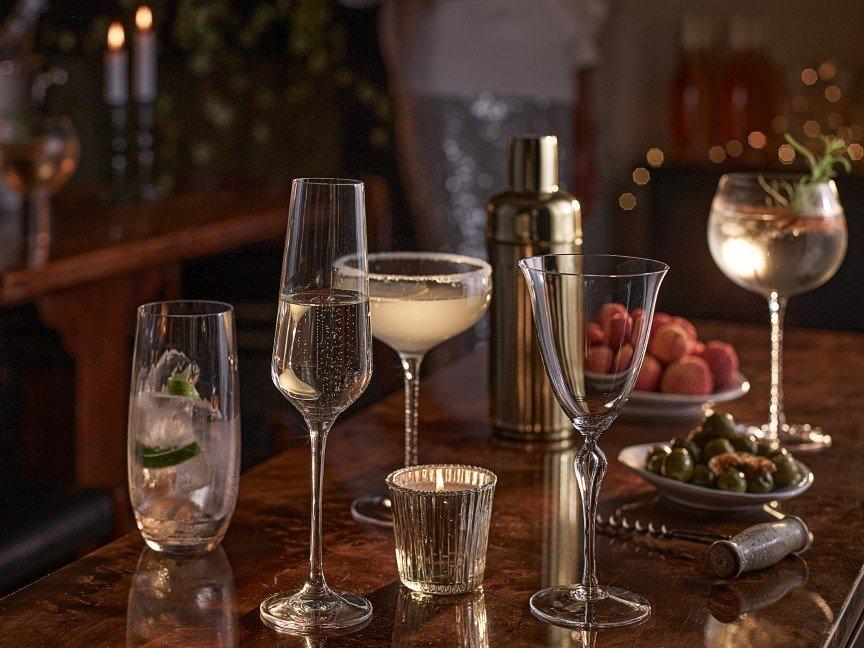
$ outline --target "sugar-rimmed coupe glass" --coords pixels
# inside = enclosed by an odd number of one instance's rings
[[[708,227],[708,241],[712,256],[721,271],[736,284],[768,299],[771,325],[771,385],[768,423],[750,427],[769,442],[779,442],[799,452],[816,451],[831,446],[831,437],[815,425],[787,423],[783,403],[783,323],[786,306],[790,297],[811,291],[828,281],[840,267],[847,249],[847,231],[844,213],[833,181],[800,185],[801,174],[778,174],[771,176],[749,173],[726,174],[720,179],[712,204]],[[787,194],[784,188],[795,188]]]
[[[369,255],[369,293],[373,336],[385,343],[398,353],[404,371],[405,393],[405,427],[404,466],[410,467],[418,464],[418,429],[419,371],[425,352],[467,330],[481,319],[488,307],[491,295],[491,266],[481,259],[448,253],[406,252],[387,252]],[[360,522],[386,527],[392,526],[392,504],[386,496],[362,496],[351,504],[352,517]]]
[[[621,411],[633,389],[645,352],[657,295],[668,266],[660,262],[639,258],[608,255],[547,255],[524,259],[518,263],[527,282],[544,365],[557,400],[583,438],[584,444],[575,457],[574,467],[583,503],[584,566],[582,583],[573,585],[557,585],[538,591],[531,597],[530,606],[535,616],[548,623],[575,628],[605,628],[629,625],[645,620],[652,610],[646,598],[620,588],[600,585],[596,576],[595,553],[595,519],[601,483],[607,467],[606,457],[598,445],[599,436],[609,427]],[[587,369],[586,357],[589,349],[588,323],[597,319],[602,309],[619,310],[628,330],[627,338],[631,347],[628,357],[616,353],[613,374],[595,374]]]
[[[356,400],[368,386],[372,371],[372,342],[370,329],[364,186],[360,181],[323,178],[293,180],[271,369],[273,383],[305,419],[311,440],[311,518],[309,572],[305,583],[299,590],[276,593],[260,603],[260,618],[268,626],[279,631],[300,634],[348,632],[362,627],[372,616],[372,604],[363,596],[333,591],[326,582],[323,570],[322,511],[323,467],[326,439],[338,415]]]

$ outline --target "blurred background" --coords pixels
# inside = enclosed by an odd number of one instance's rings
[[[561,181],[582,203],[586,251],[643,254],[671,264],[660,307],[688,317],[765,322],[765,302],[726,280],[710,258],[705,233],[710,202],[720,174],[735,170],[804,170],[804,162],[781,136],[787,131],[817,151],[824,133],[845,138],[853,173],[837,181],[849,224],[849,254],[834,280],[791,303],[787,321],[793,325],[864,331],[861,217],[864,202],[864,3],[830,0],[816,12],[809,1],[559,0],[208,0],[141,2],[2,0],[0,4],[0,105],[7,130],[36,119],[45,132],[22,149],[0,141],[0,462],[0,592],[8,591],[130,528],[125,478],[125,423],[135,306],[166,297],[217,298],[236,305],[241,362],[244,470],[274,454],[299,432],[298,420],[270,383],[269,368],[290,179],[302,176],[350,176],[367,181],[370,249],[445,250],[483,256],[486,199],[506,188],[506,138],[517,133],[556,134],[561,148]],[[356,408],[400,387],[396,355],[376,346],[375,380]],[[483,328],[433,352],[427,371],[485,338]],[[118,90],[110,79],[156,65],[152,79]]]

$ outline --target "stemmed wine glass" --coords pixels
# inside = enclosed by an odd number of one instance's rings
[[[48,260],[52,238],[52,212],[50,198],[72,175],[76,169],[80,152],[80,143],[71,121],[67,117],[36,114],[32,116],[13,115],[0,117],[0,168],[6,182],[23,196],[25,203],[27,242],[25,260],[27,267],[38,267]]]
[[[606,457],[598,445],[599,436],[608,428],[622,410],[634,386],[644,355],[658,290],[669,267],[661,262],[631,257],[604,255],[547,255],[523,259],[519,264],[527,282],[544,365],[557,400],[585,441],[575,458],[574,467],[583,505],[584,564],[581,584],[553,586],[534,593],[530,601],[531,611],[544,622],[574,628],[604,628],[628,625],[642,621],[650,614],[650,604],[643,597],[620,588],[598,585],[595,566],[595,519],[601,483],[607,467]],[[589,347],[587,324],[607,310],[617,310],[626,315],[626,338],[632,346],[632,354],[617,354],[612,374],[596,374],[587,370],[586,357]]]
[[[779,441],[798,451],[814,451],[830,446],[832,438],[815,425],[787,423],[783,405],[782,357],[783,349],[783,320],[788,299],[819,287],[834,275],[842,263],[847,247],[847,229],[843,210],[833,181],[799,184],[800,174],[779,174],[770,177],[749,173],[733,173],[721,177],[712,205],[708,228],[708,240],[711,254],[721,271],[737,285],[768,298],[771,324],[771,376],[769,421],[753,429],[770,443]],[[774,187],[795,187],[794,200],[775,200],[769,192]]]
[[[410,467],[418,464],[418,426],[419,370],[425,353],[435,346],[467,330],[481,319],[488,307],[491,295],[491,266],[483,260],[458,254],[418,252],[388,252],[369,255],[369,282],[372,328],[372,335],[398,352],[404,372],[405,392],[405,466]],[[384,527],[392,526],[392,512],[390,500],[384,496],[363,496],[353,502],[351,508],[352,517],[358,521]]]
[[[271,628],[300,634],[354,630],[371,618],[372,604],[360,595],[333,592],[324,579],[321,513],[324,453],[327,436],[339,414],[358,398],[367,387],[372,373],[372,342],[370,328],[364,189],[362,181],[314,178],[293,180],[281,283],[277,325],[272,360],[272,377],[278,389],[304,417],[310,434],[312,462],[312,500],[309,573],[305,585],[296,592],[278,592],[260,604],[261,619]]]

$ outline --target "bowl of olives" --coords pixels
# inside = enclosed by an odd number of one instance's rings
[[[740,429],[729,413],[713,412],[686,436],[677,436],[667,443],[641,444],[624,448],[618,455],[619,462],[655,486],[668,499],[684,505],[705,510],[734,511],[757,507],[771,501],[791,499],[806,491],[813,484],[813,473],[784,448],[766,443]]]

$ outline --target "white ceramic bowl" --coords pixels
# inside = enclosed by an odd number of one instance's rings
[[[740,372],[734,384],[720,391],[709,395],[686,395],[652,392],[633,391],[622,414],[644,418],[699,417],[703,416],[705,406],[710,404],[727,402],[738,398],[748,393],[750,389],[750,383]]]
[[[813,473],[801,462],[795,459],[800,477],[794,484],[764,494],[750,493],[736,493],[699,486],[661,476],[645,469],[645,461],[648,451],[658,443],[648,443],[625,447],[618,455],[618,461],[632,471],[657,488],[663,496],[677,503],[693,508],[716,511],[739,511],[759,507],[769,502],[787,500],[798,496],[810,488],[814,480]]]

